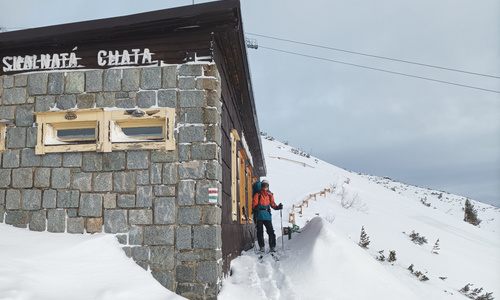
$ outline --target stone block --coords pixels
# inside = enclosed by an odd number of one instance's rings
[[[87,233],[98,233],[102,232],[103,223],[103,219],[101,218],[87,218],[86,223],[86,229]]]
[[[205,178],[205,172],[206,168],[204,162],[196,161],[190,161],[188,162],[184,162],[180,164],[179,171],[179,176],[181,180],[186,179],[201,179]]]
[[[33,185],[33,172],[31,168],[18,168],[20,169],[16,169],[12,170],[12,187],[15,188],[31,188]]]
[[[203,123],[203,109],[201,108],[185,108],[183,109],[182,109],[180,114],[182,117],[182,121],[185,123]]]
[[[191,159],[194,160],[217,160],[218,148],[218,147],[215,143],[211,143],[209,144],[198,144],[192,145],[190,149],[191,151]]]
[[[219,198],[217,202],[218,205],[221,205],[221,197],[220,193],[222,190],[219,183],[220,182],[208,180],[202,180],[197,183],[196,190],[196,204],[200,205],[209,204],[214,204],[209,201],[208,196],[208,189],[211,188],[218,188],[219,190]]]
[[[202,221],[201,219],[202,224],[211,225],[220,225],[222,216],[221,208],[217,206],[205,206],[207,207],[203,207],[202,212]]]
[[[168,226],[146,226],[144,229],[144,243],[147,245],[174,245],[174,228],[173,224]]]
[[[14,190],[10,189],[6,191],[5,202],[5,208],[8,210],[17,210],[21,209],[21,192],[18,190]]]
[[[37,128],[35,127],[29,127],[27,128],[26,147],[31,148],[35,148],[37,143]]]
[[[58,191],[57,194],[57,207],[60,208],[75,208],[79,207],[80,199],[80,192],[76,190],[66,190],[62,191]]]
[[[160,90],[157,92],[158,102],[158,106],[161,107],[165,107],[176,108],[177,104],[177,91],[175,90]]]
[[[6,149],[3,154],[2,162],[2,166],[4,169],[7,168],[18,168],[20,165],[20,151],[18,150],[14,150]]]
[[[70,186],[70,176],[71,174],[70,169],[66,168],[54,168],[52,171],[52,175],[51,184],[52,188],[57,189],[68,189]]]
[[[140,75],[140,70],[138,69],[124,69],[123,71],[122,86],[122,90],[125,91],[138,91],[139,89]]]
[[[8,188],[11,183],[11,170],[9,169],[0,169],[0,188]]]
[[[222,181],[222,168],[219,162],[217,161],[210,161],[206,163],[206,178],[209,179],[220,181]]]
[[[78,215],[78,209],[74,208],[71,208],[66,210],[67,214],[67,216],[71,218],[79,216]]]
[[[33,73],[29,74],[28,79],[28,91],[29,95],[40,95],[47,94],[48,78],[48,73],[41,72],[43,73]]]
[[[220,249],[216,249],[218,250],[207,250],[199,252],[199,260],[204,261],[217,261],[221,259],[222,257],[222,250]]]
[[[113,179],[114,191],[117,192],[121,192],[125,193],[130,192],[135,192],[136,188],[135,172],[116,172],[114,173],[113,174]]]
[[[68,72],[66,75],[65,89],[65,93],[68,94],[79,94],[84,92],[85,90],[85,73],[81,72]]]
[[[35,121],[35,117],[33,113],[34,111],[34,106],[32,105],[20,105],[22,106],[17,106],[15,122],[16,126],[29,126],[31,127]]]
[[[149,260],[149,247],[134,247],[132,248],[133,252],[132,251],[133,255],[132,256],[135,261],[145,261]]]
[[[118,241],[120,244],[125,245],[127,244],[127,236],[126,234],[122,234],[120,235],[116,235],[116,237]],[[128,251],[129,253],[128,257],[131,257],[132,253],[131,248],[129,247],[123,247],[125,248],[129,248],[130,251]],[[126,252],[127,254],[127,251]]]
[[[101,70],[92,70],[90,71],[86,71],[85,73],[85,77],[86,87],[85,85],[86,92],[99,92],[103,90],[103,71]]]
[[[117,102],[117,107],[120,108],[134,108],[136,105],[135,99],[127,98],[125,99],[118,99]]]
[[[99,93],[96,98],[96,106],[99,107],[114,107],[116,106],[116,102],[115,93],[107,92],[105,93]]]
[[[201,213],[200,208],[196,207],[190,207],[186,208],[179,208],[178,213],[178,219],[177,223],[180,225],[195,225],[200,224],[201,217]]]
[[[198,262],[200,259],[199,253],[197,252],[180,252],[182,253],[178,253],[176,259],[180,262]]]
[[[154,224],[174,224],[176,220],[175,215],[176,217],[175,208],[175,198],[171,197],[160,197],[155,199],[154,204]]]
[[[181,226],[183,227],[178,226],[176,231],[177,235],[176,243],[177,249],[178,251],[183,250],[188,250],[192,249],[192,237],[191,230],[192,230],[190,226]]]
[[[41,162],[40,156],[39,156],[35,154],[35,149],[33,148],[26,148],[22,150],[21,162],[21,166],[24,167],[35,167],[40,166]]]
[[[89,192],[93,189],[91,188],[92,178],[92,174],[90,173],[86,173],[80,172],[82,173],[73,173],[72,178],[72,182],[71,187],[82,192]]]
[[[62,157],[61,153],[49,153],[42,156],[42,166],[47,167],[61,167],[62,165]]]
[[[118,207],[117,206],[117,195],[115,194],[105,194],[103,197],[104,208],[106,209],[110,209]]]
[[[209,283],[217,283],[221,275],[219,272],[219,268],[218,263],[214,262],[200,262],[197,266],[197,280],[198,282]]]
[[[191,90],[195,89],[195,77],[189,76],[187,77],[179,77],[179,82],[178,80],[179,88],[179,89],[186,90]]]
[[[58,109],[65,110],[71,109],[76,107],[77,104],[75,95],[61,95],[56,97],[56,106]]]
[[[138,107],[143,108],[149,108],[155,105],[156,105],[156,92],[154,91],[139,91],[138,94]]]
[[[129,224],[132,225],[149,225],[153,223],[153,215],[151,210],[145,209],[135,209],[129,211]]]
[[[127,210],[110,210],[106,209],[104,212],[104,229],[106,233],[125,233],[128,231],[128,227],[127,223],[128,221],[127,214]]]
[[[173,270],[175,264],[174,253],[174,247],[167,247],[163,246],[161,247],[150,247],[150,266],[152,270]]]
[[[60,72],[56,72],[58,73],[49,73],[48,84],[48,94],[53,95],[59,95],[63,94],[64,90],[64,73]]]
[[[26,89],[24,88],[14,88],[12,89],[5,89],[3,95],[3,101],[4,105],[12,105],[23,104],[27,102],[27,98]]]
[[[70,153],[63,153],[63,166],[66,167],[82,167],[82,153],[68,152]]]
[[[179,129],[179,133],[178,140],[179,138],[179,143],[188,143],[199,142],[203,142],[205,138],[204,131],[205,133],[204,126],[189,126],[187,127],[180,127]]]
[[[49,232],[53,232],[55,233],[60,232],[64,232],[65,230],[65,213],[63,209],[60,209],[56,210],[48,210],[47,213],[47,229]]]
[[[216,249],[220,248],[222,243],[221,236],[221,226],[195,226],[193,232],[193,244],[195,249]]]
[[[214,77],[199,77],[197,78],[196,79],[196,89],[201,90],[217,90],[218,88],[218,83],[216,78]]]
[[[0,119],[6,119],[11,120],[15,119],[15,110],[16,106],[0,106]],[[0,95],[1,96],[1,93]],[[1,100],[1,97],[0,98]]]
[[[215,107],[220,112],[222,107],[222,103],[220,93],[220,91],[212,90],[210,91],[206,91],[207,99],[207,107]]]
[[[101,194],[93,194],[83,193],[79,209],[79,214],[80,216],[89,217],[101,217],[102,215],[102,206],[103,198]]]
[[[143,245],[144,233],[143,227],[141,226],[131,226],[129,234],[129,244],[132,245]]]
[[[127,168],[130,170],[143,169],[147,169],[149,166],[149,158],[148,151],[128,151],[127,154]]]
[[[80,234],[84,233],[84,221],[85,221],[83,217],[71,217],[73,218],[68,218],[67,223],[67,232],[70,233],[76,234]]]
[[[143,68],[142,71],[141,85],[141,89],[148,90],[156,90],[161,88],[162,78],[162,71],[160,67],[151,67],[149,68]]]
[[[179,282],[194,282],[195,280],[195,269],[194,265],[177,265],[176,270],[176,281]]]
[[[179,180],[178,173],[178,165],[174,163],[168,163],[170,164],[165,164],[163,168],[163,183],[166,184],[177,184]]]
[[[136,184],[139,185],[149,185],[149,170],[138,170],[136,173]]]
[[[43,193],[43,208],[56,208],[57,206],[57,191],[53,190],[44,190]]]
[[[152,187],[150,186],[138,186],[137,188],[136,199],[137,201],[136,206],[139,207],[151,207],[152,205]]]
[[[4,76],[3,84],[3,88],[10,88],[14,87],[14,77],[12,76]],[[1,80],[1,76],[0,78]]]
[[[216,124],[220,123],[220,115],[216,108],[207,108],[204,110],[203,119],[203,123],[206,124]]]
[[[125,170],[126,162],[126,153],[122,151],[118,151],[119,152],[104,153],[102,156],[103,171],[118,171]]]
[[[92,176],[94,177],[93,183],[93,191],[96,192],[107,192],[112,191],[113,186],[112,181],[112,173],[96,173]]]
[[[80,94],[76,96],[77,101],[77,105],[79,109],[87,109],[94,108],[94,107],[96,103],[96,98],[94,94]]]
[[[121,89],[121,70],[117,69],[108,69],[104,71],[104,91],[120,91]]]
[[[178,186],[179,190],[178,201],[179,206],[181,206],[194,205],[195,201],[195,186],[196,182],[191,180],[184,180],[180,182]],[[208,196],[208,190],[207,192],[207,198]]]
[[[179,104],[181,108],[198,107],[204,107],[205,97],[205,91],[193,90],[181,90],[179,93]]]
[[[22,190],[21,194],[22,210],[39,210],[41,209],[42,199],[42,194],[41,190],[33,190],[30,189],[26,190]]]
[[[162,69],[163,73],[163,83],[162,81],[163,88],[176,88],[177,86],[177,67],[175,66],[167,66]]]
[[[176,289],[176,293],[182,296],[183,297],[190,299],[205,299],[203,295],[204,295],[205,291],[205,286],[201,284],[193,283],[179,283]],[[214,299],[210,299],[208,300],[212,300]]]
[[[152,276],[163,286],[169,290],[173,292],[174,292],[174,282],[175,284],[173,273],[171,272],[151,272]]]
[[[4,209],[5,207],[5,197],[6,191],[4,190],[0,190],[0,207],[1,205]],[[0,85],[1,87],[1,82]]]
[[[135,207],[135,195],[125,194],[119,194],[117,198],[117,203],[118,207],[126,208],[130,208]]]
[[[155,196],[164,197],[171,197],[176,196],[176,191],[175,186],[167,186],[161,185],[163,186],[155,186],[154,188],[154,192]]]
[[[22,148],[26,147],[26,128],[22,127],[15,127],[10,128],[7,128],[5,138],[6,136],[6,147],[9,148]]]
[[[161,184],[162,182],[162,176],[163,168],[163,164],[159,163],[154,163],[150,165],[150,183],[153,184]]]
[[[100,153],[92,152],[84,152],[83,155],[83,161],[82,170],[84,171],[91,172],[102,171],[103,167],[103,157]]]
[[[178,71],[179,76],[202,76],[203,74],[203,69],[202,65],[196,64],[183,64],[179,66]]]
[[[49,110],[49,109],[54,107],[56,99],[55,96],[36,96],[35,99],[35,111],[38,112],[44,112]]]
[[[47,218],[46,217],[46,212],[43,210],[39,210],[37,211],[31,211],[29,214],[29,229],[33,231],[45,231],[46,229]]]
[[[29,212],[27,211],[9,211],[7,210],[5,214],[5,223],[11,225],[25,225],[29,223]]]
[[[23,87],[27,86],[27,75],[25,74],[21,74],[19,75],[15,75],[14,78],[14,83],[16,87]]]

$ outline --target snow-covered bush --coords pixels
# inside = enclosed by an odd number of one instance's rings
[[[409,236],[412,242],[416,243],[414,244],[423,245],[424,243],[426,244],[428,243],[426,238],[424,236],[420,236],[420,234],[419,233],[415,233],[414,229],[411,234]]]
[[[464,210],[464,221],[469,223],[475,226],[478,226],[481,222],[477,215],[477,211],[468,199],[466,199]]]
[[[493,294],[492,292],[479,295],[483,290],[483,288],[478,288],[472,289],[473,284],[468,283],[470,284],[465,285],[461,290],[460,288],[460,293],[464,294],[466,296],[471,299],[480,300],[492,300],[495,298],[491,295]]]
[[[365,248],[367,249],[369,244],[370,244],[369,236],[367,235],[365,231],[364,226],[362,226],[360,237],[360,240],[358,244],[360,247]]]

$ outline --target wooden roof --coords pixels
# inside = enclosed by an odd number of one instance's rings
[[[79,67],[67,66],[63,69],[90,69],[115,67],[111,65],[101,65],[95,58],[101,50],[126,51],[148,48],[154,54],[154,58],[168,64],[180,64],[193,60],[195,55],[201,60],[214,61],[214,42],[222,53],[225,62],[217,62],[224,64],[228,72],[229,79],[240,98],[239,106],[242,122],[254,160],[254,170],[262,177],[266,172],[247,58],[239,0],[226,0],[118,17],[95,20],[10,32],[0,33],[0,67],[0,75],[41,71],[41,69],[5,70],[2,61],[6,56],[11,66],[15,57],[38,57],[55,53],[77,53]]]

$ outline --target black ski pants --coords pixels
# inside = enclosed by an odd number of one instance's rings
[[[269,239],[269,244],[270,248],[275,248],[276,246],[276,238],[273,227],[272,222],[273,221],[267,220],[257,220],[257,235],[258,243],[260,247],[264,247],[263,227],[265,226]]]

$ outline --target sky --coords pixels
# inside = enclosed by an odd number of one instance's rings
[[[245,37],[257,40],[259,49],[247,49],[260,130],[276,138],[333,164],[353,171],[389,177],[410,184],[442,190],[492,204],[500,207],[500,94],[484,90],[500,91],[500,2],[493,0],[398,1],[394,0],[364,1],[319,0],[311,1],[281,0],[241,0]],[[128,0],[74,0],[70,2],[61,0],[0,0],[0,28],[14,30],[131,14],[192,4],[192,0],[163,1],[155,0],[132,1]],[[441,67],[433,68],[394,60],[399,60]],[[276,38],[320,46],[324,48],[283,41]],[[378,71],[369,68],[380,69],[405,75]],[[474,75],[467,72],[493,76]],[[336,51],[324,47],[345,50]],[[429,79],[453,83],[447,84]],[[372,56],[394,59],[380,59]]]

